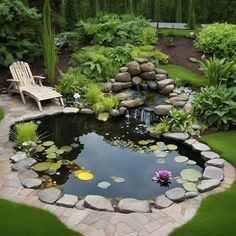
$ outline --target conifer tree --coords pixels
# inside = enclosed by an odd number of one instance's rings
[[[176,16],[176,23],[182,23],[182,10],[183,12],[182,5],[182,0],[177,0]]]

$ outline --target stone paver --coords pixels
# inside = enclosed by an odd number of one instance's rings
[[[76,208],[68,208],[44,203],[40,201],[36,195],[37,190],[23,188],[20,182],[20,178],[35,178],[39,177],[29,170],[21,173],[12,172],[11,167],[10,157],[14,155],[12,144],[8,139],[9,127],[17,121],[29,119],[39,118],[40,116],[67,113],[76,113],[77,109],[63,109],[58,104],[50,102],[44,105],[44,113],[39,112],[35,102],[27,98],[27,106],[23,105],[19,96],[15,96],[11,97],[4,94],[0,96],[0,104],[3,108],[5,113],[5,118],[0,123],[0,198],[7,199],[41,208],[49,211],[57,216],[69,227],[80,232],[86,236],[120,236],[125,235],[136,236],[166,236],[175,228],[180,226],[188,220],[192,218],[200,204],[201,200],[212,193],[218,192],[228,188],[233,182],[235,178],[235,169],[226,161],[224,168],[225,175],[220,187],[218,187],[211,192],[204,193],[192,199],[188,199],[182,203],[174,204],[165,209],[152,209],[153,213],[134,213],[126,214],[114,212],[100,212],[90,209],[80,210]],[[188,139],[185,135],[182,139]],[[210,180],[202,180],[205,181],[212,181]],[[81,201],[81,206],[83,205]]]

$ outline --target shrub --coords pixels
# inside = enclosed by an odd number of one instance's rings
[[[93,84],[89,86],[85,94],[85,98],[89,104],[93,106],[101,100],[102,96],[101,88],[97,84]]]
[[[24,142],[31,141],[37,143],[39,139],[39,135],[38,137],[37,132],[38,125],[33,122],[25,122],[27,123],[22,123],[16,124],[16,138],[17,144],[21,146]]]
[[[97,113],[104,112],[109,112],[113,109],[116,109],[118,107],[119,103],[118,99],[115,97],[111,95],[106,97],[101,97],[100,101],[97,102],[94,106],[94,108]]]
[[[218,57],[222,58],[224,57],[229,58],[233,57],[236,53],[236,26],[231,24],[223,23],[217,23],[209,25],[200,32],[195,41],[195,46],[200,50],[206,53],[209,53],[214,54]]]
[[[170,126],[168,117],[165,117],[160,119],[160,123],[156,124],[151,128],[150,132],[153,133],[160,131],[160,132],[165,133],[169,131],[171,127]]]
[[[236,87],[229,88],[225,88],[227,87],[222,85],[217,87],[212,87],[214,86],[202,88],[200,93],[196,96],[193,102],[193,106],[195,107],[195,111],[197,115],[205,120],[210,127],[214,127],[215,126],[221,129],[227,130],[229,127],[229,125],[236,121]]]
[[[234,61],[230,61],[228,62],[225,58],[223,59],[219,59],[214,56],[213,58],[207,59],[203,61],[199,61],[200,67],[200,69],[203,73],[208,85],[211,86],[217,86],[224,83],[224,84],[228,85],[233,84],[235,79],[236,79],[236,62]]]

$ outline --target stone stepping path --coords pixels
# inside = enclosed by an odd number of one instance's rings
[[[51,201],[57,203],[53,205],[42,202],[38,199],[38,194],[39,190],[24,188],[20,182],[24,179],[33,179],[38,177],[33,171],[25,171],[20,174],[11,170],[11,165],[10,158],[15,154],[12,148],[12,144],[8,139],[9,131],[9,127],[17,121],[28,119],[32,119],[40,116],[64,113],[73,113],[78,112],[73,109],[62,108],[55,103],[50,102],[44,106],[44,113],[40,113],[32,100],[27,99],[27,106],[23,105],[19,96],[15,96],[11,97],[4,94],[0,96],[0,104],[3,108],[5,113],[5,118],[0,124],[0,197],[5,199],[38,207],[49,211],[54,214],[69,227],[80,232],[86,236],[121,236],[125,235],[134,236],[161,236],[168,235],[174,228],[179,227],[185,223],[194,216],[203,198],[213,193],[223,191],[231,186],[235,178],[235,168],[227,162],[224,162],[224,167],[218,162],[211,164],[220,165],[224,168],[224,179],[218,187],[209,192],[203,193],[192,199],[189,192],[189,198],[183,202],[179,203],[168,202],[167,198],[163,196],[158,200],[156,200],[156,204],[162,207],[172,203],[168,208],[161,209],[151,208],[152,213],[132,213],[126,214],[122,213],[98,211],[87,208],[83,210],[83,200],[78,202],[75,208],[69,208],[75,204],[75,199],[69,195],[66,195],[58,201],[59,197],[59,192],[53,194]],[[203,191],[206,189],[218,184],[214,182],[211,180],[203,180],[199,187]],[[179,137],[184,140],[186,137]],[[26,163],[27,166],[33,163]],[[14,160],[17,164],[18,160]],[[19,167],[24,169],[24,166]]]

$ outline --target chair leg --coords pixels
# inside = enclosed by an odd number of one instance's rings
[[[26,104],[25,98],[23,93],[24,92],[20,91],[20,95],[24,104]]]
[[[59,98],[59,100],[61,104],[61,106],[65,107],[63,106],[65,106],[64,103],[63,98]]]
[[[37,101],[37,102],[40,112],[43,112],[42,106],[40,101]]]

